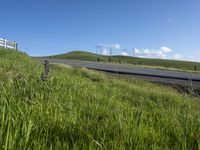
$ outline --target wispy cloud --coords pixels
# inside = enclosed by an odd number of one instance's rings
[[[108,49],[110,48],[115,49],[121,49],[122,48],[120,44],[116,43],[117,44],[101,44],[99,45],[105,48],[109,48]]]
[[[172,58],[176,60],[183,60],[185,57],[183,55],[176,53],[178,54],[174,54]]]
[[[135,57],[150,58],[168,59],[181,60],[189,61],[193,61],[200,62],[199,56],[200,52],[200,50],[195,52],[197,53],[193,55],[195,56],[188,56],[178,53],[173,53],[174,51],[170,48],[166,46],[163,46],[157,49],[146,49],[134,48],[134,54]],[[110,55],[111,52],[113,55],[117,55],[130,56],[128,55],[132,54],[132,50],[123,49],[121,45],[119,44],[101,44],[102,47],[101,52],[102,55]],[[113,50],[115,51],[112,51]]]
[[[172,52],[172,51],[171,49],[165,46],[164,46],[159,49],[141,49],[135,48],[134,50],[135,56],[139,57],[154,58],[165,58],[168,56],[166,55]]]
[[[121,51],[121,55],[126,56],[128,56],[128,52],[123,51],[122,53]]]
[[[169,53],[173,51],[169,48],[165,46],[164,46],[160,48],[160,51],[164,53]]]
[[[110,50],[106,48],[103,48],[102,51],[102,55],[110,55]]]
[[[101,50],[100,51],[102,55],[111,55],[112,52],[113,54],[113,50],[119,50],[123,47],[119,44],[117,43],[114,44],[110,43],[108,44],[109,43],[105,44],[99,44]]]

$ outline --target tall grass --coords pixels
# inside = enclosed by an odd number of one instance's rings
[[[13,51],[0,49],[0,54],[0,149],[200,149],[200,104],[199,99],[190,98],[179,94],[170,88],[141,81],[127,78],[120,78],[78,68],[69,68],[53,64],[49,77],[47,81],[41,81],[40,76],[43,70],[40,64],[30,59],[27,55]]]

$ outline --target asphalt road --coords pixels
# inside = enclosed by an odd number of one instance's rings
[[[118,74],[131,77],[139,78],[155,82],[167,83],[172,84],[178,84],[187,85],[195,87],[195,88],[200,87],[200,74],[196,73],[183,72],[175,71],[164,70],[152,68],[146,68],[142,67],[132,66],[117,64],[100,63],[96,62],[91,62],[72,60],[52,59],[47,59],[50,63],[55,63],[66,64],[71,66],[75,66],[84,67],[90,69],[91,69],[112,73]],[[39,60],[44,61],[45,59],[41,59]]]

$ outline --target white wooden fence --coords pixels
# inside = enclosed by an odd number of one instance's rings
[[[16,42],[10,41],[5,38],[0,38],[0,47],[2,47],[16,50],[19,48],[17,48],[18,46]]]

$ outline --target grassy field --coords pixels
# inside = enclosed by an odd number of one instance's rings
[[[9,50],[0,49],[0,145],[0,149],[62,149],[124,149],[200,149],[200,99],[191,98],[185,95],[180,95],[174,90],[170,88],[134,79],[114,77],[109,75],[78,68],[72,68],[62,65],[52,65],[48,80],[44,81],[40,81],[40,76],[43,72],[43,68],[41,64],[33,60],[25,54]]]
[[[138,65],[146,67],[154,67],[163,69],[167,69],[174,70],[172,69],[183,71],[196,71],[200,72],[200,63],[196,62],[181,61],[173,60],[155,59],[140,58],[136,57],[122,56],[112,56],[111,59],[111,63],[120,63],[127,64]],[[109,62],[109,56],[99,55],[88,52],[78,51],[74,51],[66,54],[63,54],[51,56],[47,56],[48,58],[65,59],[79,60],[88,61],[92,61],[97,62],[99,57],[99,61],[102,62]],[[196,70],[195,68],[196,65]]]

